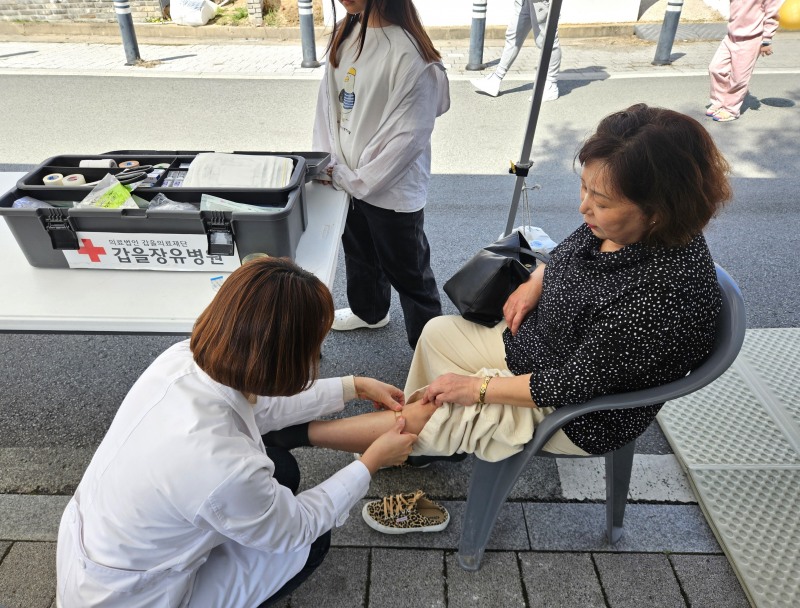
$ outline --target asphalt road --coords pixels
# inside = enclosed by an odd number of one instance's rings
[[[636,102],[672,107],[703,120],[733,165],[735,199],[706,232],[714,258],[734,276],[745,294],[749,327],[798,327],[798,224],[795,213],[800,189],[800,142],[797,137],[796,108],[787,108],[785,100],[800,98],[795,75],[754,75],[750,107],[740,121],[714,125],[702,115],[707,86],[706,77],[641,78],[562,82],[562,99],[543,107],[534,146],[535,173],[528,181],[542,186],[531,194],[534,222],[558,241],[579,225],[578,180],[572,161],[576,148],[605,114]],[[31,76],[0,76],[0,170],[25,170],[53,155],[124,149],[309,150],[317,82],[309,81]],[[0,392],[0,448],[74,448],[91,452],[102,437],[122,397],[139,374],[159,352],[181,337],[0,334],[0,364],[4,372],[4,390]],[[452,82],[452,110],[439,120],[434,136],[434,172],[426,215],[427,231],[433,247],[433,267],[440,285],[481,246],[495,239],[505,225],[515,179],[506,173],[510,159],[519,160],[528,109],[529,85],[510,86],[496,99],[473,93],[467,81]],[[379,334],[359,332],[329,336],[325,347],[322,373],[326,376],[351,373],[376,376],[402,386],[410,358],[396,299],[391,312],[397,319]],[[636,450],[654,453],[669,450],[656,430]],[[342,257],[333,294],[338,305],[345,305]],[[59,491],[57,478],[44,492]],[[446,312],[455,312],[447,301]]]

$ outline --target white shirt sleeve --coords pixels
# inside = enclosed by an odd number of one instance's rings
[[[277,483],[273,477],[274,465],[267,457],[250,456],[242,461],[225,481],[213,491],[199,509],[194,524],[204,528],[209,527],[240,544],[269,552],[289,552],[311,544],[317,537],[333,527],[343,524],[352,508],[367,492],[370,480],[368,469],[359,461],[355,461],[318,485],[295,496],[289,489]]]
[[[267,432],[310,421],[320,417],[341,411],[344,406],[344,394],[342,378],[331,378],[329,379],[318,379],[311,387],[296,395],[288,397],[259,397],[254,407],[254,413],[257,426],[262,434]]]
[[[331,153],[331,160],[328,166],[336,162],[335,145],[331,131],[328,84],[328,69],[327,67],[320,83],[316,108],[314,125],[312,133],[312,150],[326,152]]]
[[[429,146],[440,103],[439,81],[435,72],[438,68],[433,64],[429,64],[374,137],[371,144],[365,149],[362,158],[370,158],[366,163],[353,170],[343,163],[335,165],[332,176],[334,184],[356,198],[368,200],[370,195],[386,190],[403,178],[411,165]]]

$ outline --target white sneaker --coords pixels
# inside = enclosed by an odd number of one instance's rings
[[[470,82],[476,89],[485,93],[493,97],[497,97],[499,93],[500,87],[502,80],[493,73],[481,79],[471,79]]]
[[[389,312],[386,317],[374,324],[370,324],[354,314],[350,308],[336,309],[332,329],[338,331],[347,331],[364,328],[374,329],[383,327],[389,323],[390,319]]]
[[[553,82],[553,83],[547,82],[545,86],[543,93],[542,101],[544,102],[553,101],[559,98],[559,91],[557,83]],[[531,95],[527,101],[532,102],[532,96]]]

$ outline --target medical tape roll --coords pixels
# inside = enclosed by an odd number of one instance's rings
[[[81,186],[86,184],[86,180],[82,174],[71,174],[63,177],[63,185],[70,186]]]
[[[122,168],[130,168],[137,167],[141,164],[137,161],[135,160],[131,160],[127,161],[124,161],[119,163],[119,167]]]
[[[46,175],[43,179],[44,186],[62,186],[64,177],[63,174],[56,173]]]
[[[113,168],[117,167],[116,162],[112,159],[87,159],[79,161],[79,167],[84,168]]]

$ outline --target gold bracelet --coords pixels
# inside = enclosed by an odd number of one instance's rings
[[[485,404],[486,391],[491,380],[493,376],[485,376],[482,384],[479,391],[479,398],[478,403],[482,405]]]

